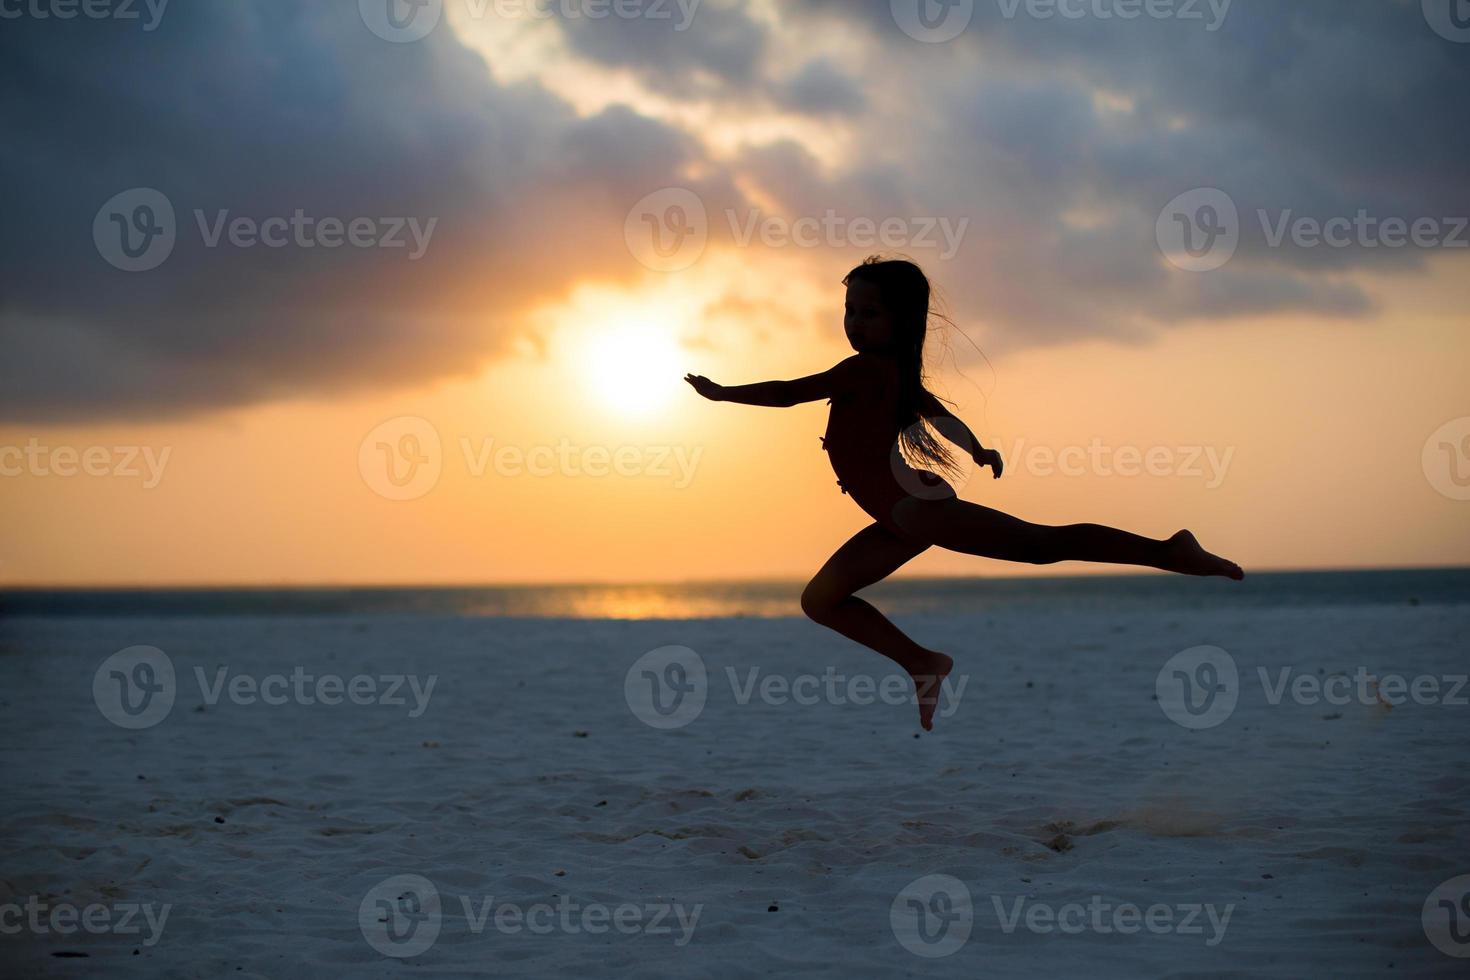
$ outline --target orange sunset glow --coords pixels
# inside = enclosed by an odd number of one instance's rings
[[[88,183],[75,223],[48,225],[58,255],[77,255],[78,294],[94,289],[113,305],[95,310],[22,292],[4,312],[15,380],[5,404],[0,581],[10,585],[612,582],[804,577],[868,519],[838,488],[817,440],[826,422],[823,404],[774,409],[706,402],[679,379],[691,371],[727,385],[816,374],[852,353],[842,334],[843,274],[870,252],[908,254],[928,272],[955,325],[934,324],[926,354],[931,387],[1008,463],[1005,479],[972,478],[961,496],[1038,522],[1099,521],[1162,536],[1188,525],[1257,570],[1452,565],[1470,562],[1470,505],[1436,488],[1426,441],[1470,410],[1467,252],[1448,247],[1385,262],[1363,250],[1336,265],[1246,245],[1223,271],[1183,272],[1158,251],[1153,216],[1176,191],[1211,182],[1208,170],[1163,171],[1157,192],[1132,198],[1079,169],[1041,199],[1045,179],[1010,169],[1034,153],[1033,136],[995,100],[1021,90],[1082,114],[1096,146],[1160,146],[1170,131],[1210,132],[1211,118],[1146,107],[1141,80],[1080,67],[1072,83],[1051,82],[1026,47],[983,35],[932,51],[896,46],[856,22],[813,34],[807,17],[773,3],[711,6],[691,30],[690,46],[764,38],[764,59],[719,70],[625,62],[568,21],[476,17],[457,4],[423,44],[388,48],[379,70],[351,74],[365,107],[392,95],[394,112],[455,111],[443,130],[467,142],[442,194],[407,168],[382,210],[438,219],[421,257],[200,244],[220,208],[258,220],[276,212],[351,217],[351,187],[334,199],[320,173],[283,171],[261,186],[227,173],[216,188],[170,183],[164,150],[139,150],[118,187],[160,185],[177,211],[178,248],[158,271],[120,273],[92,252],[89,217],[111,185]],[[689,188],[704,213],[697,256],[673,269],[628,242],[641,228],[636,203],[668,187]],[[875,71],[885,58],[942,60],[946,82],[925,97],[962,100],[953,79],[971,80],[970,132],[930,117]],[[903,575],[1032,574],[1035,570],[934,550],[905,567]],[[358,172],[443,153],[431,136],[404,132],[374,143]],[[391,419],[437,438],[423,491],[392,487],[410,464]],[[169,275],[259,282],[248,297],[227,287],[178,307]],[[827,216],[900,221],[910,237],[890,249]],[[816,83],[783,76],[786,56],[807,61],[830,91],[812,107]],[[374,40],[357,24],[325,19],[347,53]],[[1248,230],[1253,187],[1225,171]],[[962,238],[912,241],[927,215]],[[243,112],[219,140],[263,139]],[[646,229],[668,231],[689,215],[665,210]],[[888,132],[933,151],[921,165]],[[536,167],[508,151],[514,144],[546,158]],[[1056,221],[1044,235],[1020,223]]]

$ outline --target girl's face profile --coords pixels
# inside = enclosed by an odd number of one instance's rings
[[[894,329],[891,315],[882,300],[880,291],[876,285],[862,280],[853,280],[848,284],[846,297],[844,327],[849,342],[856,352],[881,351],[891,346],[894,338]]]

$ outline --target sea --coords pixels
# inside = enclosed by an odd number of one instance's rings
[[[198,588],[0,588],[0,617],[429,616],[564,619],[684,619],[800,616],[799,597],[805,580],[762,580],[758,581],[406,587],[402,586]],[[1441,605],[1470,603],[1470,568],[1257,572],[1241,583],[1158,574],[1116,576],[941,578],[897,578],[880,583],[859,593],[888,615],[949,615],[1007,611],[1152,611],[1382,605]]]

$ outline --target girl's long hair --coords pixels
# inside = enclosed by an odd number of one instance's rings
[[[948,447],[937,438],[932,428],[919,414],[921,397],[929,391],[925,386],[924,349],[931,316],[946,323],[949,319],[932,305],[930,281],[915,263],[907,260],[870,256],[841,280],[844,286],[857,279],[876,286],[895,324],[893,352],[899,366],[900,383],[895,421],[899,431],[898,441],[905,458],[933,467],[951,479],[962,478],[963,472]]]

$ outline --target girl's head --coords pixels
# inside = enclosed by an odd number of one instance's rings
[[[915,263],[899,259],[883,259],[874,255],[853,270],[842,280],[847,289],[844,327],[850,344],[859,352],[885,353],[906,360],[917,350],[921,357],[930,311],[930,283]]]
[[[892,358],[899,367],[900,387],[896,406],[900,444],[909,456],[954,478],[959,472],[953,456],[920,418],[919,409],[924,393],[924,348],[931,314],[944,321],[945,316],[931,308],[931,286],[925,274],[911,261],[873,256],[849,272],[842,282],[847,288],[844,328],[849,342],[858,353],[874,353]]]

